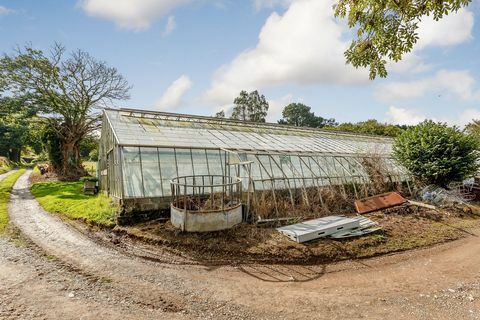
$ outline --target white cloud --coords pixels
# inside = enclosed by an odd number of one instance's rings
[[[414,49],[412,52],[406,53],[401,60],[397,62],[389,61],[387,64],[387,69],[399,73],[419,73],[428,71],[432,69],[434,66],[428,63],[425,63],[423,57]]]
[[[3,6],[0,6],[0,17],[1,15],[5,15],[15,12],[11,9],[7,8]]]
[[[269,102],[269,108],[266,120],[268,122],[278,122],[276,121],[282,118],[282,112],[284,108],[284,107],[293,102],[293,96],[292,94],[288,94],[276,99],[267,101]]]
[[[164,37],[169,35],[176,27],[176,21],[174,16],[169,16],[166,23],[165,28],[162,34]]]
[[[434,121],[446,122],[450,125],[455,125],[463,127],[470,122],[475,119],[480,119],[480,110],[475,108],[471,108],[465,109],[457,114],[456,116],[452,117],[441,116],[437,117],[429,117],[423,113],[415,109],[403,108],[392,106],[390,106],[386,114],[386,121],[390,123],[404,125],[415,125],[427,119],[430,119]]]
[[[164,16],[175,7],[176,7],[184,4],[192,0],[138,0],[134,1],[130,0],[80,0],[79,5],[87,14],[113,21],[121,28],[132,29],[138,31],[148,29],[154,20],[161,18]]]
[[[431,69],[432,65],[424,63],[421,52],[428,47],[448,47],[458,45],[473,39],[472,34],[474,22],[474,13],[462,7],[457,13],[452,13],[437,21],[434,20],[432,16],[425,16],[419,24],[418,33],[419,38],[413,49],[410,53],[404,55],[403,59],[397,63],[393,62],[388,62],[388,68],[393,71],[400,73],[414,73],[423,72]]]
[[[177,108],[181,105],[183,96],[191,87],[193,83],[188,76],[182,75],[171,84],[166,90],[160,99],[156,102],[155,106],[161,110],[172,110]]]
[[[472,39],[472,33],[474,22],[474,14],[463,7],[456,13],[452,13],[443,17],[440,21],[435,21],[431,15],[423,18],[419,25],[418,33],[419,39],[416,45],[417,49],[422,49],[429,46],[434,46],[445,47],[457,45]]]
[[[387,113],[387,117],[386,121],[390,123],[404,125],[415,125],[427,119],[427,117],[416,110],[396,107],[391,105]]]
[[[350,84],[368,82],[367,70],[357,69],[345,64],[344,51],[349,44],[342,38],[346,30],[344,26],[333,18],[332,0],[295,0],[283,15],[272,13],[261,30],[258,43],[255,48],[247,50],[240,54],[231,62],[218,69],[215,73],[210,87],[203,97],[208,101],[220,104],[231,102],[241,90],[252,90],[274,85],[295,83],[300,84],[325,83]]]
[[[480,120],[480,111],[479,109],[471,108],[463,111],[459,116],[456,124],[462,126],[464,126],[469,123],[473,121],[471,120]]]
[[[445,96],[447,97],[455,97],[465,101],[472,100],[476,100],[480,98],[480,93],[475,89],[476,82],[470,72],[465,70],[461,71],[456,71],[440,70],[433,76],[417,80],[401,82],[391,82],[387,84],[378,86],[374,94],[376,98],[384,102],[394,102],[401,100],[420,98],[429,93],[439,97]]]

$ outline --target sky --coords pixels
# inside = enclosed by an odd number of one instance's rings
[[[265,95],[271,106],[266,120],[273,123],[280,119],[283,107],[292,102],[301,102],[311,107],[315,114],[342,122],[355,122],[371,119],[398,124],[415,124],[427,118],[461,126],[474,119],[480,119],[480,22],[480,2],[475,0],[466,8],[439,21],[427,17],[422,20],[419,30],[419,40],[413,51],[405,56],[401,62],[388,64],[389,76],[385,79],[368,80],[368,70],[354,68],[346,64],[343,54],[353,37],[344,20],[333,18],[333,0],[52,0],[0,0],[0,52],[10,54],[16,46],[26,44],[47,52],[55,41],[64,44],[68,50],[81,49],[117,68],[132,86],[129,100],[116,102],[116,106],[143,109],[203,115],[212,115],[222,109],[230,111],[234,99],[241,90],[256,90]]]

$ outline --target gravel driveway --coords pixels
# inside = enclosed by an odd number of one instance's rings
[[[394,314],[401,319],[480,319],[480,271],[480,240],[474,236],[434,248],[362,261],[354,261],[324,266],[246,265],[216,267],[159,263],[132,257],[93,240],[43,210],[28,191],[28,171],[16,183],[9,208],[12,223],[33,243],[24,247],[19,247],[4,239],[0,241],[1,256],[0,261],[0,298],[5,301],[0,310],[0,317],[23,318],[58,318],[59,314],[67,318],[118,318],[193,319],[383,319]]]

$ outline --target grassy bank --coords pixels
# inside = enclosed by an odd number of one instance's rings
[[[34,183],[31,188],[31,192],[46,211],[53,213],[62,215],[71,219],[79,219],[91,224],[102,226],[111,227],[115,225],[115,216],[116,208],[108,197],[102,194],[94,195],[83,195],[83,182],[41,182],[39,183]]]
[[[3,157],[0,157],[0,174],[6,173],[7,172],[11,170],[11,165],[7,158]]]
[[[7,172],[11,170],[11,167],[1,166],[0,169],[0,174],[6,173]]]
[[[8,222],[8,212],[7,208],[8,202],[10,198],[11,190],[16,181],[25,171],[25,169],[21,169],[14,173],[9,176],[0,182],[0,234],[3,233]]]

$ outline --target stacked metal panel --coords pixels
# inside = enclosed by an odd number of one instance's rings
[[[294,241],[301,243],[311,241],[316,239],[328,237],[337,239],[364,235],[376,231],[380,229],[375,222],[367,218],[361,216],[355,217],[333,216],[328,216],[303,222],[278,228],[276,230]]]

